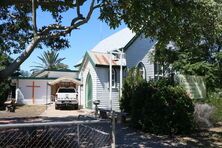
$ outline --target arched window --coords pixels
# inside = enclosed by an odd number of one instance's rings
[[[142,78],[145,79],[146,79],[146,70],[144,65],[141,61],[137,66],[137,68],[138,68]]]

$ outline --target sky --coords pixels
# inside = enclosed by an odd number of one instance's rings
[[[74,65],[78,63],[82,58],[84,56],[85,52],[90,50],[100,42],[100,41],[116,32],[126,27],[125,23],[121,25],[116,29],[115,30],[111,29],[110,28],[106,23],[101,21],[98,19],[99,13],[99,11],[95,11],[92,16],[89,22],[80,27],[80,29],[76,30],[74,30],[70,36],[68,34],[68,38],[70,42],[71,47],[59,51],[59,54],[61,58],[65,57],[66,58],[63,62],[63,63],[68,65],[70,70],[74,70]],[[35,49],[28,59],[20,66],[21,70],[30,71],[36,63],[41,63],[37,56],[40,56],[44,51],[49,50],[51,49],[49,48],[46,48],[42,49]],[[52,23],[52,19],[51,19],[49,14],[45,13],[44,14],[41,10],[37,10],[37,17],[38,27]],[[63,17],[63,24],[68,25],[71,21],[74,16],[75,12],[76,11],[68,11]],[[85,15],[88,9],[88,5],[87,5],[81,10]]]

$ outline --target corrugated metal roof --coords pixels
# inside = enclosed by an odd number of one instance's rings
[[[99,65],[104,65],[108,66],[110,63],[109,64],[110,58],[110,54],[106,53],[98,52],[91,52],[93,51],[89,52],[90,57],[91,57],[94,63],[94,64]],[[119,62],[120,64],[119,60],[115,60],[113,59],[114,57],[113,55],[112,61],[112,65],[115,66],[120,66]],[[124,66],[124,63],[123,64]]]

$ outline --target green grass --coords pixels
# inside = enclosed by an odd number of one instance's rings
[[[208,99],[208,103],[213,106],[215,107],[214,110],[212,117],[212,120],[215,122],[221,122],[222,120],[222,98],[210,98],[212,99]]]

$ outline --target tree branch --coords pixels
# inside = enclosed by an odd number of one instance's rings
[[[76,0],[77,10],[77,16],[81,16],[80,9],[79,0]]]
[[[34,36],[38,35],[37,34],[37,30],[36,17],[36,0],[32,0],[32,16],[33,28]]]
[[[72,8],[77,6],[76,3],[72,3],[72,1],[71,0],[69,1],[70,0],[63,1],[65,0],[58,1],[58,0],[53,2],[49,0],[37,0],[37,6],[40,5],[40,6],[49,7],[65,6],[69,6],[72,7]],[[20,5],[27,4],[32,2],[32,0],[1,0],[0,2],[1,6],[11,6],[17,4],[15,5]],[[79,6],[80,4],[80,6],[83,5],[86,0],[80,0]]]
[[[39,30],[40,33],[36,34],[33,38],[32,41],[23,53],[12,63],[9,66],[4,69],[0,71],[0,79],[4,79],[11,75],[15,70],[19,68],[19,67],[30,55],[37,46],[39,42],[43,40],[44,39],[52,38],[56,38],[61,36],[65,36],[71,32],[72,30],[76,29],[80,26],[88,22],[94,10],[100,7],[102,5],[95,5],[94,7],[95,1],[96,0],[92,0],[89,10],[87,14],[86,18],[85,18],[78,16],[76,17],[74,22],[72,25],[68,26],[63,26],[59,24],[53,24]],[[37,32],[36,19],[36,14],[33,14],[33,26],[34,32]],[[32,5],[32,9],[33,8],[36,8],[36,5]],[[22,1],[26,1],[27,2],[31,0],[20,0]],[[18,0],[12,1],[14,0],[8,0],[12,2],[14,2]],[[58,31],[54,33],[52,34],[51,32],[53,31]],[[33,3],[36,0],[32,0]],[[33,9],[33,13],[34,12],[36,11]],[[83,2],[86,0],[82,0]],[[77,13],[80,13],[80,11],[78,10],[79,12]]]
[[[0,71],[0,80],[6,78],[12,74],[13,74],[14,71],[19,68],[19,67],[30,55],[33,51],[40,41],[40,38],[38,37],[34,37],[29,45],[23,53],[12,63],[3,70]]]
[[[41,31],[40,35],[45,35],[51,31],[56,30],[64,30],[68,27],[63,26],[59,24],[52,24],[46,27],[47,28],[41,29],[44,31]]]
[[[86,18],[83,19],[78,17],[74,18],[73,20],[75,20],[74,24],[72,20],[72,22],[73,24],[71,26],[67,27],[61,26],[57,26],[56,30],[64,30],[62,31],[54,34],[42,36],[42,38],[46,38],[44,39],[51,38],[56,38],[60,36],[64,36],[68,34],[73,30],[84,24],[88,22],[94,10],[102,6],[99,4],[94,6],[95,0],[92,0],[88,13],[86,17]],[[48,32],[53,30],[53,27],[51,27],[53,26],[49,27],[45,30],[47,31],[48,31]]]

